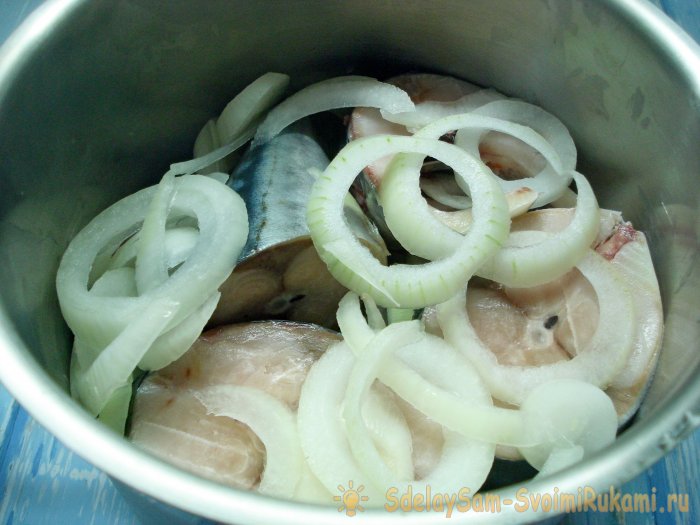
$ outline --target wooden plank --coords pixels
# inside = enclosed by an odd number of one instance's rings
[[[4,389],[0,388],[0,408],[4,415],[0,429],[0,517],[0,523],[8,525],[13,524],[49,525],[64,524],[84,524],[97,525],[104,524],[137,525],[139,522],[131,509],[115,489],[106,475],[68,450],[40,426],[19,407]]]

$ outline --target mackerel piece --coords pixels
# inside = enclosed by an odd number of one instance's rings
[[[304,121],[264,145],[256,147],[248,151],[229,179],[228,185],[245,200],[248,211],[250,232],[247,242],[239,259],[239,263],[282,242],[310,235],[305,216],[309,191],[315,180],[312,170],[324,171],[330,161],[311,134],[310,126]]]
[[[246,202],[250,227],[249,236],[234,272],[221,288],[222,297],[210,323],[211,325],[263,319],[286,319],[302,322],[310,322],[334,328],[337,304],[346,291],[329,273],[313,247],[306,221],[306,208],[310,192],[318,172],[323,171],[329,163],[328,158],[311,133],[308,121],[302,121],[267,143],[249,150],[233,173],[228,183]],[[353,201],[346,206],[346,214],[357,235],[380,257],[386,257],[386,249],[376,229],[364,216]]]

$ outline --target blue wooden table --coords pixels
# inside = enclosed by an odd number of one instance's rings
[[[129,525],[142,523],[115,489],[107,476],[64,447],[32,419],[0,385],[0,525],[47,525],[52,524]],[[700,430],[651,468],[620,488],[622,493],[656,494],[659,502],[666,501],[666,494],[688,494],[688,512],[669,512],[660,508],[654,513],[631,513],[623,514],[592,512],[568,515],[562,522],[566,524],[668,524],[673,523],[700,524]],[[700,0],[653,0],[656,4],[688,31],[696,40],[700,41]],[[8,33],[39,4],[42,0],[0,0],[0,42],[4,41]]]

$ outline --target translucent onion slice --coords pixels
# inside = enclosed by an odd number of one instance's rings
[[[382,117],[387,121],[407,127],[409,131],[413,132],[437,120],[451,115],[468,113],[491,102],[504,99],[505,96],[492,89],[479,89],[453,101],[426,101],[417,103],[413,111],[398,113],[392,113],[386,110],[381,110]]]
[[[384,83],[372,78],[355,76],[351,77],[339,77],[313,84],[299,91],[282,102],[271,111],[259,128],[254,139],[254,144],[266,143],[289,125],[298,120],[307,116],[332,109],[355,107],[371,107],[384,109],[394,112],[410,111],[414,109],[414,105],[409,96],[402,90],[390,84]]]
[[[193,156],[196,158],[204,155],[212,151],[221,147],[215,119],[213,118],[208,121],[203,127],[196,138],[193,147]],[[219,170],[224,167],[216,166]]]
[[[427,162],[423,162],[422,173],[420,180],[420,188],[423,193],[437,203],[455,210],[465,210],[471,208],[472,202],[470,198],[465,195],[457,185],[452,174],[442,173],[436,176],[426,176],[425,173]]]
[[[316,182],[312,190],[307,210],[307,221],[314,244],[333,276],[346,287],[360,294],[367,293],[380,305],[404,308],[418,308],[444,301],[453,296],[483,263],[499,249],[507,236],[510,221],[505,197],[492,176],[484,170],[483,164],[454,146],[434,140],[411,137],[385,136],[380,135],[353,141],[343,148]],[[389,267],[383,266],[353,235],[342,217],[342,204],[346,193],[356,176],[364,167],[380,157],[405,151],[416,152],[423,156],[430,155],[454,168],[456,173],[469,184],[474,200],[474,223],[469,232],[463,236],[451,255],[443,260],[415,266],[397,264]],[[425,241],[437,232],[422,228],[411,233]],[[433,219],[444,229],[456,234]]]
[[[216,126],[221,144],[232,141],[250,127],[257,124],[262,115],[278,102],[289,85],[290,79],[289,75],[272,72],[268,72],[255,80],[245,88],[228,103],[216,121]]]
[[[578,445],[562,448],[554,447],[545,462],[539,470],[538,474],[532,479],[537,479],[554,473],[562,470],[580,461],[584,458],[584,448]]]
[[[363,471],[354,458],[347,439],[343,422],[340,416],[341,405],[355,358],[345,343],[339,343],[326,350],[319,360],[312,366],[302,387],[297,416],[299,434],[302,448],[308,464],[314,474],[329,492],[336,493],[339,485],[345,485],[352,479],[356,486],[364,486],[363,494],[369,497],[368,504],[382,505],[387,487],[377,487]],[[396,431],[389,426],[399,420],[393,418],[387,418],[388,425],[383,426],[389,436]],[[399,429],[399,439],[395,440],[396,446],[401,446],[403,431]]]
[[[135,281],[135,272],[133,267],[120,267],[108,270],[99,277],[90,290],[90,293],[103,297],[136,297],[138,294]]]
[[[388,471],[397,479],[412,479],[414,470],[412,451],[413,445],[411,433],[403,413],[396,403],[390,390],[380,385],[374,385],[364,398],[360,409],[359,422],[366,431],[366,436],[378,454],[379,460],[388,467]],[[347,430],[348,421],[346,419],[346,435],[348,435]]]
[[[169,173],[176,175],[190,175],[201,171],[224,158],[237,150],[244,145],[254,136],[256,128],[253,126],[241,132],[242,133],[230,142],[202,156],[186,161],[175,163],[170,165]]]
[[[304,463],[301,478],[297,486],[293,500],[297,501],[328,505],[333,499],[332,493],[323,486],[310,469],[305,461]]]
[[[285,404],[267,393],[254,388],[226,384],[214,386],[192,392],[195,396],[206,408],[208,414],[230,418],[244,423],[259,437],[265,447],[266,456],[265,465],[258,491],[273,496],[291,499],[295,493],[304,469],[304,459],[299,442],[295,415]]]
[[[137,319],[132,322],[103,350],[97,356],[88,368],[83,369],[78,359],[78,366],[71,378],[71,384],[80,401],[91,414],[98,415],[105,408],[113,394],[123,387],[130,385],[131,374],[156,339],[178,310],[178,302],[165,298],[158,298],[150,303]]]
[[[139,369],[147,371],[158,370],[177,360],[198,338],[211,317],[221,297],[221,293],[217,291],[210,296],[200,307],[176,326],[163,333],[156,339],[138,364]]]
[[[520,433],[519,440],[532,439],[536,444],[519,449],[531,465],[548,473],[562,469],[608,445],[614,440],[617,428],[617,415],[611,400],[602,390],[588,383],[569,379],[556,379],[536,386],[527,396],[519,411],[490,407],[491,400],[475,372],[453,357],[457,355],[439,339],[428,335],[421,343],[402,346],[403,342],[397,337],[382,340],[391,332],[415,330],[411,323],[403,323],[384,330],[366,343],[354,368],[348,387],[344,412],[351,429],[357,424],[356,404],[361,388],[367,388],[376,375],[383,380],[390,374],[410,372],[402,383],[390,376],[387,383],[398,394],[434,420],[449,427],[458,418],[476,427],[499,428],[510,427],[511,436]],[[464,437],[447,432],[445,436],[445,449],[438,467],[419,483],[409,482],[415,488],[429,485],[435,490],[448,490],[460,486],[457,481],[474,492],[480,487],[490,469],[495,449],[486,443],[462,442],[459,456],[446,461],[446,450],[459,444],[454,441]],[[371,443],[359,434],[350,436],[356,456],[366,470],[380,477],[384,469],[375,455],[371,453]],[[358,326],[361,314],[356,297],[349,294],[341,302],[338,315],[339,325],[347,329]],[[422,372],[425,378],[412,374],[402,362],[390,361],[386,354],[393,351],[400,355],[403,362]],[[438,396],[425,395],[421,390],[424,383],[443,385],[445,390],[434,388]],[[365,328],[345,338],[356,342],[369,335]],[[448,391],[463,395],[462,408],[452,400]],[[443,415],[445,409],[452,409],[456,416],[450,421]],[[464,401],[484,405],[486,410],[476,410]],[[468,464],[471,477],[465,480],[464,469]],[[455,464],[462,465],[461,472],[453,470]],[[462,447],[472,445],[471,453]]]
[[[171,209],[175,215],[189,215],[197,218],[199,229],[199,240],[190,257],[161,285],[138,297],[101,297],[88,291],[88,281],[93,261],[102,248],[128,236],[144,218],[157,187],[147,188],[123,199],[98,215],[70,243],[62,259],[57,275],[57,290],[62,312],[71,330],[90,347],[105,348],[133,321],[139,318],[155,299],[176,298],[178,307],[165,329],[170,329],[197,310],[227,278],[247,238],[247,214],[243,200],[227,187],[207,177],[195,176],[184,176],[175,180],[176,190]]]
[[[171,170],[177,174],[183,174],[221,172],[227,173],[231,171],[234,159],[228,156],[251,138],[262,117],[280,98],[289,84],[289,76],[278,73],[270,72],[261,76],[246,87],[232,100],[227,105],[218,118],[209,120],[200,132],[195,141],[193,151],[195,159],[171,166]]]
[[[132,393],[131,379],[127,383],[117,389],[111,397],[107,404],[102,410],[98,417],[99,421],[103,424],[112,429],[120,435],[124,435]]]
[[[558,163],[552,162],[551,157],[537,147],[533,148],[542,154],[548,165],[533,177],[510,181],[500,179],[502,188],[507,192],[524,185],[538,191],[539,196],[532,207],[540,207],[549,203],[561,196],[570,182],[570,172],[575,169],[577,155],[575,145],[566,126],[553,115],[538,106],[515,100],[499,100],[474,109],[473,114],[499,119],[530,128],[546,140],[556,152]],[[469,129],[458,132],[454,143],[473,154],[479,155],[479,146],[487,135],[488,130]],[[508,156],[508,151],[501,151],[505,147],[502,140],[498,151]],[[513,149],[520,149],[514,143]],[[518,137],[506,132],[507,135]]]
[[[495,355],[480,341],[469,320],[464,295],[456,296],[437,308],[438,321],[447,342],[462,352],[476,368],[495,398],[519,406],[536,387],[554,379],[568,378],[588,382],[600,388],[606,388],[625,364],[633,346],[635,313],[631,295],[613,266],[591,249],[576,266],[593,287],[598,297],[599,309],[599,323],[588,347],[568,361],[562,361],[551,364],[531,367],[502,365],[498,363]]]
[[[459,435],[485,443],[509,444],[515,446],[540,444],[542,439],[535,422],[523,417],[518,411],[491,406],[490,395],[471,364],[441,339],[427,335],[419,344],[406,346],[398,355],[385,357],[385,365],[379,369],[378,378],[401,397],[428,417]],[[349,293],[340,302],[337,319],[345,340],[357,356],[362,359],[365,352],[374,353],[373,339],[376,334],[364,321],[356,295]],[[458,388],[456,396],[454,388]]]
[[[586,178],[575,171],[573,176],[578,189],[577,203],[573,217],[567,227],[553,235],[540,236],[522,232],[512,232],[505,246],[477,271],[477,275],[513,287],[528,287],[544,284],[564,275],[583,258],[596,238],[600,227],[600,212],[596,198]]]
[[[230,273],[247,237],[247,215],[243,201],[229,188],[210,178],[186,175],[178,180],[166,175],[164,184],[143,190],[120,201],[97,216],[75,237],[64,254],[57,276],[57,290],[62,312],[76,338],[71,374],[72,389],[81,402],[96,416],[104,410],[119,412],[110,408],[125,396],[120,395],[129,384],[132,372],[139,365],[147,369],[160,368],[180,357],[198,336],[213,311],[220,296],[217,289]],[[136,270],[129,267],[110,269],[96,279],[92,289],[87,288],[94,260],[117,240],[130,236],[147,215],[156,227],[139,235],[138,243],[148,242],[154,233],[158,248],[147,255],[150,264],[155,261],[156,253],[166,261],[164,229],[170,207],[176,217],[195,217],[200,228],[195,250],[169,277],[166,262],[159,263],[166,271],[166,281],[154,283],[147,280],[158,273],[146,273],[142,293],[137,295]],[[164,187],[171,196],[164,198]]]
[[[175,177],[171,174],[165,174],[158,185],[156,193],[150,204],[139,233],[138,240],[137,254],[135,266],[135,280],[138,293],[142,294],[161,285],[168,279],[168,269],[166,261],[165,235],[169,209],[175,190]]]
[[[399,348],[420,339],[421,335],[417,321],[402,323],[396,323],[380,331],[371,341],[372,352],[363,352],[361,359],[355,363],[350,374],[342,407],[342,417],[345,422],[346,435],[354,456],[363,470],[378,487],[390,487],[397,482],[405,482],[412,479],[412,464],[409,477],[397,480],[395,473],[385,463],[365,427],[361,410],[367,399],[378,369],[391,350]]]
[[[187,259],[198,242],[199,234],[198,229],[186,226],[170,228],[165,231],[165,256],[168,269],[172,269]],[[134,265],[135,260],[139,243],[140,232],[137,232],[124,243],[114,254],[109,263],[109,269],[115,269]]]
[[[557,117],[538,106],[518,100],[510,99],[492,102],[474,110],[474,114],[505,120],[531,128],[549,142],[556,151],[562,164],[562,170],[569,171],[575,169],[577,160],[577,151],[573,140],[567,128]]]
[[[372,350],[364,352],[353,368],[347,388],[343,411],[350,443],[356,458],[366,471],[383,486],[395,486],[404,490],[411,486],[413,490],[422,491],[429,487],[435,491],[455,491],[465,486],[474,494],[484,482],[493,462],[495,447],[488,443],[482,443],[467,439],[457,433],[446,430],[444,434],[445,441],[440,460],[434,469],[422,480],[402,480],[392,476],[363,430],[358,409],[366,392],[376,377],[380,369],[387,366],[386,360],[394,352],[400,352],[413,340],[423,337],[415,321],[390,325],[368,343]],[[480,392],[475,392],[472,383],[467,380],[452,384],[465,399],[475,403],[490,404],[490,398],[482,386]],[[431,353],[432,348],[420,345],[409,345],[425,358],[433,360],[440,357]],[[468,414],[459,414],[458,417],[468,417]]]
[[[385,322],[381,312],[377,306],[375,302],[369,295],[363,296],[363,301],[367,317],[367,322],[370,328],[374,330],[380,330],[386,327],[386,322]]]
[[[531,465],[538,469],[546,468],[549,473],[562,469],[577,461],[583,456],[588,456],[602,449],[614,441],[617,430],[617,414],[611,399],[599,388],[586,382],[569,379],[554,379],[535,388],[521,406],[521,410],[534,419],[540,421],[547,439],[539,446],[519,448],[520,452]]]
[[[421,195],[419,186],[420,170],[424,157],[416,154],[404,154],[396,157],[383,177],[379,192],[380,200],[387,225],[395,237],[407,251],[415,255],[431,260],[446,258],[455,252],[455,247],[461,243],[463,236],[444,225],[432,212],[432,208]],[[464,114],[447,117],[435,122],[418,131],[413,137],[437,139],[449,131],[474,129],[481,133],[487,130],[507,133],[521,140],[541,152],[551,165],[559,169],[560,163],[557,153],[544,138],[529,128],[498,119],[471,114]],[[471,196],[475,207],[480,199],[474,193],[467,180],[455,169],[457,183]],[[472,160],[469,165],[482,172],[492,173],[480,160]],[[526,185],[522,179],[517,186],[507,190],[512,192]],[[479,159],[478,150],[469,156],[473,159]]]

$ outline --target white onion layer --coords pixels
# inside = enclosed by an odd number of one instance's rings
[[[553,162],[552,157],[539,148],[529,145],[542,154],[547,164],[542,170],[531,178],[512,180],[499,179],[502,187],[507,192],[526,185],[539,193],[538,199],[534,202],[533,207],[538,207],[548,204],[562,195],[571,180],[570,173],[576,166],[576,147],[567,129],[557,118],[540,107],[517,100],[499,100],[482,106],[474,110],[472,114],[501,120],[530,128],[544,139],[556,152],[557,162]],[[488,129],[473,129],[459,131],[455,139],[455,144],[475,155],[479,155],[479,146],[487,135]],[[522,140],[520,137],[506,132],[506,134]],[[506,156],[509,152],[498,151]]]
[[[232,141],[250,127],[256,125],[263,114],[275,105],[288,87],[290,79],[289,75],[272,72],[268,72],[255,80],[247,86],[228,103],[216,121],[216,126],[219,137],[220,143],[226,143]]]
[[[376,333],[363,321],[357,296],[349,292],[341,301],[338,312],[338,323],[357,357],[347,387],[343,413],[352,449],[360,465],[379,484],[421,490],[428,486],[441,491],[464,486],[476,493],[490,470],[498,437],[491,436],[486,443],[466,440],[457,433],[449,431],[454,421],[467,421],[459,430],[469,426],[487,428],[480,437],[498,427],[510,426],[509,433],[519,432],[521,441],[529,439],[532,444],[518,449],[533,467],[551,472],[561,469],[603,448],[613,441],[617,430],[617,416],[611,400],[600,388],[582,381],[570,379],[553,379],[538,385],[528,394],[519,410],[493,408],[479,376],[451,349],[442,340],[426,334],[416,343],[410,342],[422,335],[415,322],[397,323]],[[403,482],[394,479],[363,431],[358,407],[375,378],[379,378],[428,417],[445,426],[445,445],[439,465],[424,480]],[[446,389],[436,396],[423,393],[422,383],[433,384],[436,391],[440,391],[439,384],[462,398],[460,403],[451,402]],[[443,417],[445,409],[455,412],[452,418]],[[458,457],[452,457],[448,451],[459,449]],[[421,371],[423,377],[411,373],[413,369]],[[392,359],[392,354],[398,355],[401,359]],[[460,465],[461,471],[455,469],[454,464]],[[406,380],[396,380],[403,375]]]
[[[537,444],[542,441],[534,422],[524,419],[519,412],[491,406],[490,395],[476,372],[469,362],[440,339],[426,334],[420,343],[404,347],[398,356],[386,355],[385,364],[378,370],[378,378],[423,414],[459,435],[483,443],[496,443],[517,446]],[[356,295],[349,293],[340,302],[338,313],[338,323],[346,341],[359,359],[371,347],[370,353],[374,352],[372,341],[376,334],[367,325],[360,310]],[[453,389],[460,387],[456,395]]]
[[[550,473],[564,468],[584,456],[588,456],[600,450],[614,441],[617,430],[617,414],[611,399],[599,388],[587,382],[568,379],[554,379],[539,386],[530,393],[520,408],[523,412],[541,423],[546,439],[542,444],[532,447],[524,447],[519,449],[524,458],[537,469],[547,468]]]
[[[336,493],[339,485],[345,485],[351,479],[357,486],[364,485],[364,494],[369,497],[369,503],[380,505],[385,493],[382,487],[376,486],[363,471],[354,458],[351,451],[340,415],[340,408],[353,364],[355,360],[352,353],[345,343],[339,343],[327,349],[321,357],[311,368],[302,386],[297,415],[298,428],[301,446],[310,469],[329,492]]]
[[[454,146],[434,140],[413,137],[373,136],[351,142],[338,154],[314,185],[307,209],[307,221],[314,244],[333,276],[346,287],[360,294],[368,293],[379,305],[406,308],[417,308],[441,302],[454,295],[482,264],[500,248],[507,235],[510,221],[505,197],[492,176],[485,171],[481,163]],[[406,151],[429,155],[455,168],[456,173],[469,184],[474,200],[474,222],[469,232],[461,238],[459,245],[450,256],[442,260],[416,266],[404,265],[382,266],[353,235],[342,217],[342,204],[346,193],[356,176],[364,167],[380,157]],[[434,234],[434,230],[413,231],[415,236],[428,237]]]
[[[446,226],[432,213],[432,209],[420,193],[420,169],[425,155],[403,154],[393,160],[383,178],[378,191],[386,222],[394,236],[406,250],[415,255],[431,260],[442,259],[454,253],[455,247],[460,244],[463,236]],[[471,114],[462,114],[443,118],[418,131],[413,137],[435,139],[452,130],[474,130],[481,133],[485,130],[502,132],[514,136],[541,152],[556,171],[561,168],[558,154],[544,138],[529,128],[503,120]],[[466,165],[490,174],[490,170],[481,162],[477,148],[477,152],[469,151],[471,163]],[[475,210],[479,199],[463,176],[457,176],[456,181],[464,191],[471,195]],[[509,192],[531,184],[524,179],[514,188],[508,188]],[[493,178],[500,183],[501,179]]]
[[[354,76],[352,77],[339,77],[313,84],[299,91],[282,102],[271,111],[259,128],[254,139],[254,144],[264,143],[273,138],[289,125],[300,119],[313,114],[334,109],[354,107],[371,107],[384,109],[394,112],[410,111],[414,109],[414,105],[409,96],[402,90],[390,84],[384,83],[372,78]]]
[[[529,287],[544,284],[560,277],[572,269],[585,255],[598,234],[600,223],[600,212],[593,190],[585,177],[575,171],[573,177],[576,182],[578,193],[577,203],[572,220],[564,229],[553,235],[536,235],[532,232],[512,232],[505,246],[498,252],[477,271],[477,275],[513,287]]]
[[[76,345],[80,373],[73,377],[80,399],[91,412],[98,415],[115,391],[129,380],[130,374],[139,363],[146,367],[164,366],[184,353],[201,330],[218,299],[218,288],[230,274],[247,237],[247,215],[243,201],[229,188],[210,178],[198,176],[185,176],[172,180],[167,175],[165,185],[147,188],[123,199],[98,215],[72,240],[63,257],[57,275],[57,288],[62,314],[81,345]],[[162,229],[169,213],[176,217],[188,216],[196,218],[199,230],[197,242],[190,255],[166,280],[153,285],[144,277],[141,295],[133,297],[136,285],[127,281],[136,275],[131,269],[109,269],[109,277],[95,276],[97,288],[94,292],[89,285],[93,264],[104,251],[133,235],[149,212],[153,212],[159,255],[165,259]],[[171,183],[173,192],[166,204],[153,199]],[[141,235],[138,243],[147,242],[148,235]],[[157,263],[168,271],[166,260]],[[117,295],[106,295],[112,289]],[[156,272],[156,281],[162,280]]]
[[[425,340],[415,321],[393,325],[377,334],[363,319],[357,296],[349,292],[341,301],[338,312],[338,321],[347,342],[351,344],[357,358],[347,387],[344,408],[350,440],[354,453],[365,471],[386,487],[399,487],[405,489],[410,485],[416,491],[423,491],[429,486],[436,491],[454,492],[465,486],[474,494],[483,483],[492,465],[495,448],[492,444],[476,441],[444,428],[443,433],[444,443],[440,459],[431,472],[422,480],[393,478],[373,448],[373,444],[364,436],[357,415],[357,408],[363,393],[379,373],[380,379],[387,369],[407,368],[403,361],[397,360],[393,354],[398,352],[412,364],[422,370],[434,371],[432,375],[428,374],[432,380],[444,381],[442,371],[435,371],[434,362],[443,360],[445,354],[428,345],[412,344],[401,347],[405,343],[417,337]],[[443,366],[452,368],[453,376],[447,380],[461,398],[464,407],[467,403],[490,405],[491,398],[470,366],[451,349],[443,344],[439,350],[445,349],[467,367],[467,374],[461,366],[453,367],[453,360],[448,359]],[[460,412],[453,414],[453,419],[469,419],[469,413]],[[477,422],[472,421],[473,426],[478,426]]]
[[[492,89],[479,89],[453,101],[425,101],[417,104],[414,111],[399,113],[391,113],[385,110],[381,111],[382,118],[393,123],[403,125],[413,132],[435,121],[448,116],[470,112],[491,102],[504,99],[505,96]]]

